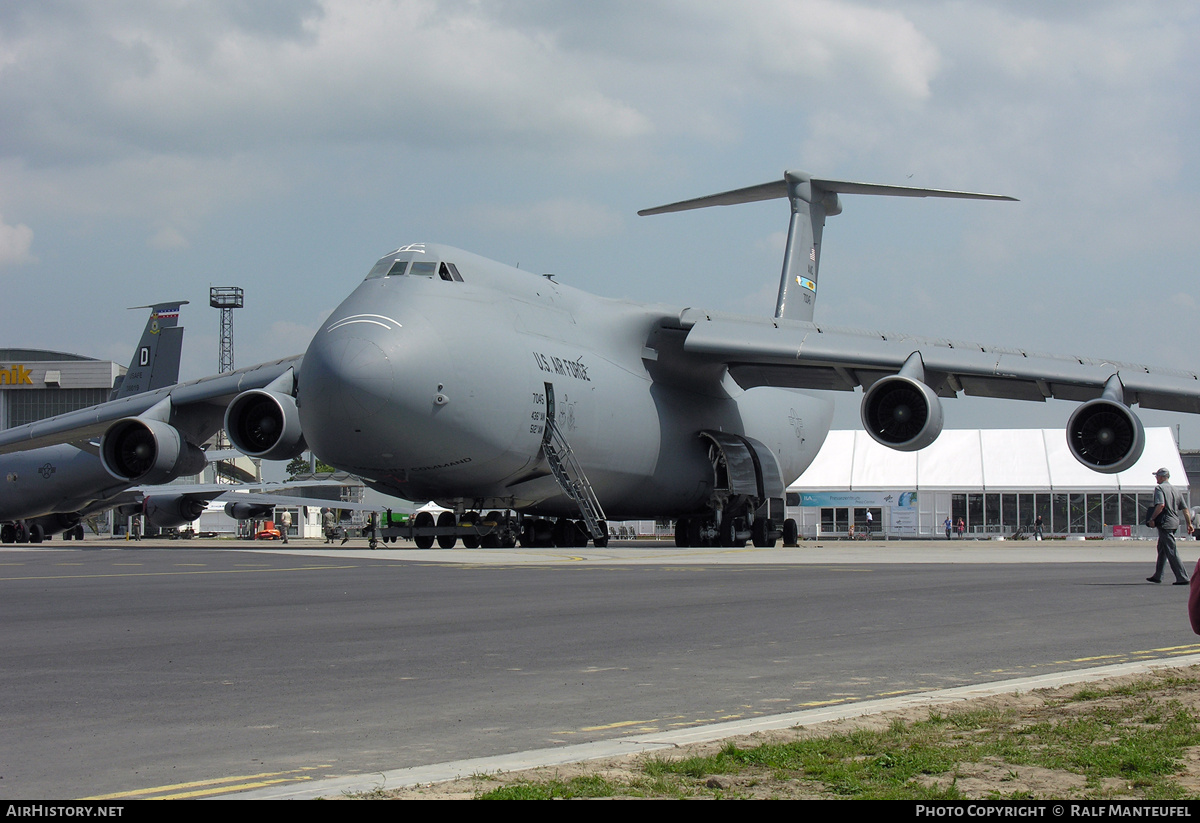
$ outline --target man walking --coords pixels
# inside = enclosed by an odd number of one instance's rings
[[[1168,562],[1175,577],[1175,585],[1186,585],[1190,582],[1177,556],[1175,534],[1179,525],[1179,516],[1181,512],[1186,520],[1188,533],[1192,534],[1194,530],[1190,510],[1184,506],[1181,493],[1168,482],[1171,473],[1165,468],[1160,468],[1155,473],[1157,484],[1153,500],[1154,508],[1146,524],[1158,527],[1157,560],[1154,575],[1146,579],[1150,582],[1160,584],[1164,565]]]

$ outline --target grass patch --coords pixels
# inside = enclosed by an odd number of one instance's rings
[[[1051,798],[1111,799],[1116,797],[1165,800],[1196,795],[1179,782],[1186,749],[1200,746],[1198,713],[1173,696],[1196,689],[1196,678],[1151,675],[1110,687],[1095,686],[1042,694],[1040,705],[931,712],[927,719],[912,722],[896,719],[884,730],[860,730],[743,747],[728,742],[712,754],[674,758],[658,756],[638,760],[632,777],[609,779],[599,777],[519,781],[475,795],[487,799],[540,799],[582,797],[718,798],[807,797],[876,799]],[[980,789],[981,774],[992,782]]]

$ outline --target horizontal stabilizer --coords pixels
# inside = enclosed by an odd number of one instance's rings
[[[805,173],[788,171],[781,180],[687,200],[638,211],[639,217],[721,205],[734,205],[773,199],[787,198],[789,194],[788,180],[807,180],[813,187],[832,193],[881,195],[1015,201],[1013,197],[994,194],[922,188],[810,178]]]

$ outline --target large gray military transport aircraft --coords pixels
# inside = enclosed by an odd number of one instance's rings
[[[791,222],[774,318],[605,299],[454,248],[429,243],[405,245],[377,261],[357,289],[334,310],[302,356],[149,394],[137,402],[0,435],[0,451],[87,432],[101,436],[101,453],[109,473],[133,483],[172,476],[226,403],[225,426],[235,446],[254,457],[288,459],[308,444],[324,462],[353,473],[383,492],[412,500],[435,500],[451,511],[416,518],[418,546],[443,545],[569,545],[606,540],[605,518],[675,518],[679,546],[767,544],[795,538],[795,524],[782,519],[784,489],[810,464],[827,435],[833,411],[829,391],[863,388],[862,423],[874,439],[897,450],[917,450],[934,442],[942,427],[941,399],[961,394],[1039,401],[1056,398],[1082,402],[1067,422],[1067,439],[1074,457],[1097,472],[1118,472],[1134,465],[1144,446],[1143,428],[1129,406],[1200,413],[1200,376],[1193,373],[893,334],[859,332],[814,321],[822,232],[827,217],[841,213],[841,194],[1012,200],[995,195],[857,183],[788,172],[778,181],[647,210],[648,214],[785,197],[791,204]]]

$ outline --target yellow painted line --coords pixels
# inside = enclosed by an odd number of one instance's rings
[[[588,732],[595,731],[600,731],[647,724],[658,722],[655,720],[642,720],[640,721],[625,721],[604,725],[588,727],[583,727],[579,730]]]
[[[171,795],[165,795],[149,799],[173,800],[178,799],[190,799],[258,788],[290,782],[299,782],[313,780],[311,776],[303,776],[292,778],[284,778],[239,784],[234,784],[202,790]]]
[[[837,699],[821,701],[814,701],[804,702],[797,704],[802,707],[811,708],[855,702],[859,698],[843,698],[841,699]]]
[[[357,565],[331,565],[329,566],[246,569],[136,573],[89,574],[75,575],[48,575],[24,577],[8,577],[0,578],[0,582],[69,579],[85,579],[108,578],[176,576],[185,575],[209,575],[272,572],[286,572],[359,568]]]
[[[85,800],[105,800],[129,797],[138,797],[167,792],[211,786],[224,787],[220,790],[226,790],[230,784],[248,781],[259,781],[279,778],[269,782],[285,782],[289,780],[312,780],[310,776],[301,773],[329,767],[328,763],[319,765],[286,771],[233,776],[173,784],[83,798]]]

